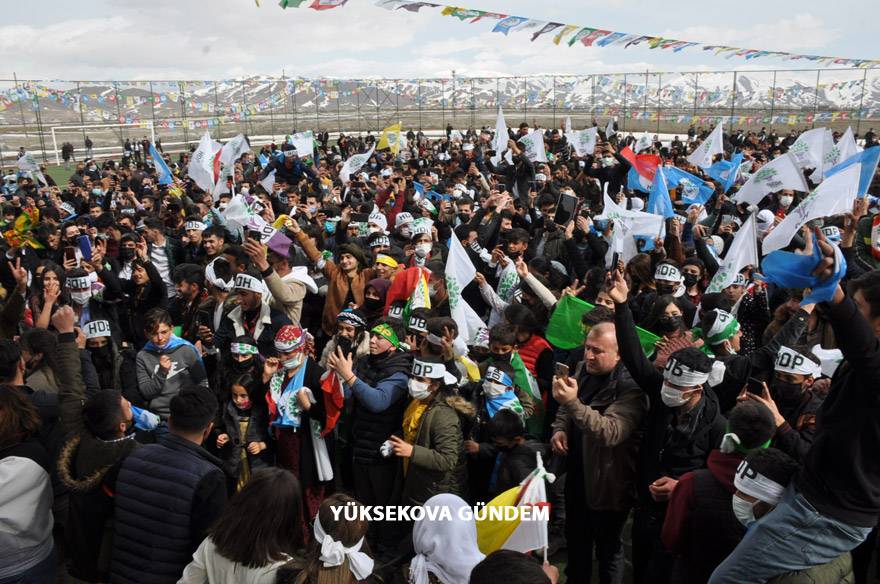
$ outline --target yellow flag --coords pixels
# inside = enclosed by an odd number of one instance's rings
[[[401,140],[401,125],[398,121],[398,123],[388,127],[383,130],[377,145],[376,149],[379,150],[386,148],[390,149],[393,154],[398,154],[400,150]]]

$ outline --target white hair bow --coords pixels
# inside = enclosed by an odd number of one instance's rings
[[[315,516],[314,533],[316,539],[321,545],[321,553],[319,558],[323,563],[323,567],[333,567],[341,565],[347,556],[349,560],[349,568],[351,572],[358,581],[364,580],[373,573],[374,560],[370,556],[360,550],[364,540],[363,536],[354,546],[346,547],[339,541],[335,540],[324,532],[319,516]]]

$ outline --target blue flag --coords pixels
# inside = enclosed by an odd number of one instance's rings
[[[834,166],[825,173],[825,179],[856,163],[861,164],[859,186],[857,194],[858,199],[864,197],[870,185],[880,160],[880,146],[874,146],[863,151]]]
[[[173,177],[171,172],[164,160],[159,154],[155,147],[151,142],[150,147],[150,154],[153,160],[157,172],[158,180],[158,184],[163,185],[169,185],[173,184]]]
[[[727,193],[735,181],[741,164],[743,159],[743,152],[736,152],[731,159],[731,166],[726,177],[722,182],[723,186],[723,192]]]
[[[675,215],[670,197],[664,172],[664,167],[660,166],[655,174],[648,200],[647,207],[648,212],[669,218]]]
[[[650,192],[651,184],[649,183],[646,184],[647,179],[643,178],[637,171],[634,166],[631,166],[628,172],[627,179],[627,187],[631,190],[636,190],[648,193]]]
[[[731,161],[722,159],[716,162],[704,170],[704,171],[708,176],[717,181],[723,183],[726,179],[727,174],[731,168],[732,165]]]
[[[424,186],[420,183],[416,181],[413,181],[413,185],[415,193],[421,197],[424,197],[426,193]]]
[[[714,189],[713,185],[687,172],[676,167],[671,166],[669,167],[664,167],[664,173],[668,185],[679,189],[681,200],[688,205],[701,204],[705,204],[714,193]]]

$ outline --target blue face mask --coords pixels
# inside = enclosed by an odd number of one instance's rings
[[[334,222],[325,222],[325,231],[329,234],[334,234],[336,230],[336,223]]]
[[[99,188],[93,188],[92,190],[92,194],[96,196],[103,196],[103,190]]]

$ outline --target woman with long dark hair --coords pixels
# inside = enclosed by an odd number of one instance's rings
[[[298,546],[302,520],[302,493],[298,480],[291,472],[277,468],[269,468],[255,472],[243,489],[229,500],[223,513],[193,555],[193,561],[186,567],[178,584],[234,584],[245,582],[252,584],[275,584],[277,569],[291,560]],[[271,505],[271,512],[267,512],[267,505]]]

